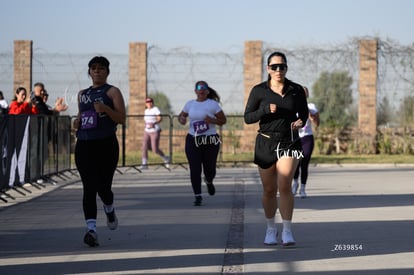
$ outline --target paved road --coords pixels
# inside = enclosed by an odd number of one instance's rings
[[[414,166],[375,166],[323,166],[311,167],[307,199],[296,198],[293,229],[298,244],[294,249],[263,245],[265,226],[260,200],[261,187],[255,167],[219,168],[215,182],[217,191],[215,196],[204,195],[204,206],[194,208],[188,172],[184,167],[173,167],[170,172],[160,166],[140,173],[133,169],[121,169],[114,179],[114,188],[117,212],[120,222],[117,231],[109,231],[106,227],[103,211],[98,213],[98,232],[101,245],[95,249],[83,245],[84,225],[81,204],[81,185],[78,178],[70,175],[65,181],[58,179],[56,185],[46,184],[44,188],[26,187],[33,193],[24,195],[10,191],[15,200],[8,198],[8,203],[0,202],[0,274],[219,274],[414,274]]]

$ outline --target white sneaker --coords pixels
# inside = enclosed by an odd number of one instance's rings
[[[265,245],[276,245],[277,243],[277,228],[267,228],[266,233],[266,234],[264,242]]]
[[[304,189],[300,190],[300,197],[302,198],[306,198],[307,196],[307,195]]]
[[[294,240],[292,232],[290,231],[283,230],[282,233],[282,245],[285,246],[291,246],[296,244],[295,240]]]
[[[293,181],[292,190],[292,194],[295,195],[297,194],[298,186],[298,181],[293,180],[295,181]]]
[[[118,225],[118,221],[117,217],[115,213],[115,210],[111,211],[113,212],[107,213],[105,211],[105,213],[107,217],[107,225],[110,230],[114,230],[117,229]]]
[[[137,168],[140,170],[147,170],[148,169],[148,165],[144,164],[146,165],[142,165]]]
[[[169,166],[170,162],[170,157],[168,156],[167,155],[164,159],[164,166],[168,169],[170,168],[170,164]]]

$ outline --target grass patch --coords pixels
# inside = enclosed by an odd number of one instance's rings
[[[310,163],[319,164],[361,164],[365,163],[380,164],[414,164],[414,155],[395,155],[382,154],[378,155],[313,155]]]
[[[366,163],[377,164],[414,164],[414,155],[403,154],[399,155],[384,154],[376,155],[327,155],[313,154],[311,161],[314,164],[362,164]],[[218,163],[253,163],[253,152],[246,152],[248,153],[228,154],[219,154],[218,159]],[[125,159],[125,165],[137,165],[141,164],[141,154],[138,152],[127,152]],[[187,163],[187,159],[184,152],[175,152],[173,155],[172,163]],[[148,160],[149,164],[162,164],[162,159],[158,156],[149,151],[149,158]],[[119,165],[122,165],[122,159],[120,159]]]

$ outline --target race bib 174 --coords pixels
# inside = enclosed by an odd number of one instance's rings
[[[97,113],[94,111],[86,111],[81,113],[81,129],[92,129],[97,127]]]

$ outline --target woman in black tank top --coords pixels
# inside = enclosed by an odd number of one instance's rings
[[[83,208],[87,231],[84,237],[84,243],[92,247],[99,245],[96,229],[97,207],[96,197],[98,194],[103,203],[103,208],[107,218],[107,225],[110,230],[116,229],[118,222],[113,205],[114,197],[111,187],[114,173],[119,159],[119,147],[116,135],[117,124],[125,124],[126,114],[124,100],[120,91],[117,87],[107,84],[107,78],[109,74],[109,62],[105,57],[99,56],[92,58],[88,65],[89,68],[88,73],[92,80],[92,86],[79,92],[78,97],[78,115],[74,122],[74,126],[77,130],[77,138],[75,150],[75,162],[81,178],[83,187]]]

